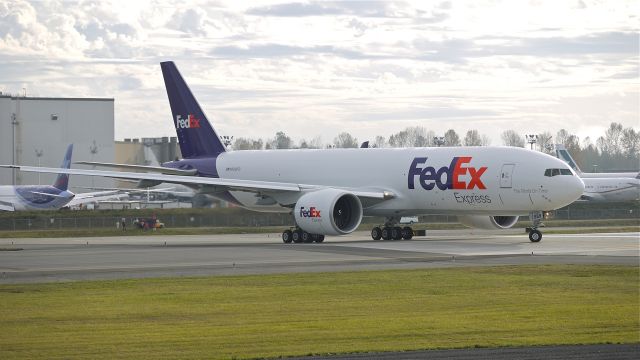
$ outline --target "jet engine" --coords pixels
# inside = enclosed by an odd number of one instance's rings
[[[520,216],[481,216],[476,215],[472,216],[458,216],[458,221],[464,225],[468,227],[483,229],[506,229],[510,228],[515,225],[519,217]]]
[[[297,202],[294,209],[294,215],[297,225],[305,231],[312,234],[333,235],[343,235],[353,232],[359,225],[362,219],[363,211],[361,203],[358,197],[348,192],[341,190],[329,188],[308,193],[302,196]]]

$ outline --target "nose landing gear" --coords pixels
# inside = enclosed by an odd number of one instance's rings
[[[537,228],[542,224],[542,220],[544,217],[543,211],[537,211],[529,213],[529,217],[532,222],[532,227],[527,227],[526,230],[529,236],[529,240],[532,242],[537,242],[541,241],[542,237],[542,233]]]

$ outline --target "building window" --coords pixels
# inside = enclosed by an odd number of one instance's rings
[[[56,114],[51,114],[51,120],[53,121],[57,121],[58,119],[58,115]]]

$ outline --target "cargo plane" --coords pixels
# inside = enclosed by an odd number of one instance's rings
[[[539,242],[543,236],[538,228],[545,212],[566,206],[580,197],[584,189],[584,183],[566,163],[552,156],[516,147],[367,148],[353,149],[308,149],[227,151],[220,139],[173,62],[162,62],[161,67],[176,130],[183,158],[142,173],[101,170],[67,169],[66,174],[97,175],[123,179],[141,180],[150,183],[173,183],[187,185],[209,195],[252,210],[292,213],[296,226],[282,231],[283,242],[323,242],[325,235],[346,235],[357,229],[364,216],[384,217],[385,221],[371,230],[373,240],[411,239],[415,232],[408,226],[400,227],[401,217],[435,214],[457,215],[460,222],[471,227],[490,229],[505,229],[514,226],[519,217],[529,215],[533,225],[528,229],[530,242]],[[15,166],[23,171],[50,172],[55,169]]]

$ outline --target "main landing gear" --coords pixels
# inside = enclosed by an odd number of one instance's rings
[[[541,241],[542,237],[542,233],[537,228],[542,224],[542,220],[544,216],[543,211],[538,211],[536,212],[531,212],[529,216],[533,224],[532,227],[526,227],[526,231],[529,235],[529,240],[532,242],[537,242]]]
[[[376,226],[371,231],[371,236],[373,240],[381,240],[379,239],[388,240],[399,240],[403,239],[408,240],[412,239],[415,233],[412,228],[408,226],[403,227],[397,226],[398,220],[397,218],[388,218],[384,226],[380,227]]]
[[[314,243],[312,242],[320,243],[324,241],[325,235],[319,234],[311,234],[303,230],[298,228],[290,229],[285,230],[282,234],[282,239],[284,243]]]

